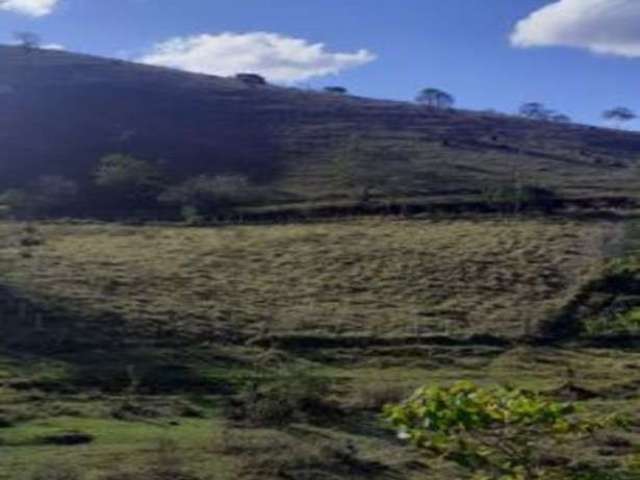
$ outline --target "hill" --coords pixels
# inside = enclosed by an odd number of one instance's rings
[[[496,114],[439,110],[406,103],[377,100],[272,86],[251,87],[239,80],[194,74],[116,60],[57,51],[33,50],[5,46],[0,48],[0,188],[23,186],[40,175],[65,175],[87,185],[101,156],[119,151],[150,160],[164,160],[174,180],[204,173],[213,174],[239,172],[268,187],[270,195],[261,205],[352,202],[351,192],[336,183],[330,167],[337,148],[355,136],[367,145],[371,168],[398,181],[394,197],[422,202],[475,199],[487,188],[513,181],[515,175],[527,182],[554,188],[568,199],[635,195],[636,187],[634,166],[640,152],[640,134],[584,126],[537,122]]]

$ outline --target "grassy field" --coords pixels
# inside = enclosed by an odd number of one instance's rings
[[[384,403],[401,400],[417,386],[468,379],[484,385],[513,384],[567,400],[577,398],[588,411],[630,413],[635,420],[629,433],[608,432],[557,454],[583,464],[576,480],[627,480],[637,478],[619,471],[640,444],[640,395],[640,355],[635,348],[595,347],[584,341],[542,346],[520,341],[528,317],[534,332],[538,322],[553,316],[604,273],[608,253],[622,243],[623,228],[616,223],[591,220],[485,218],[472,220],[410,221],[386,218],[300,225],[244,226],[200,229],[159,226],[40,224],[29,226],[7,223],[0,226],[3,314],[0,323],[0,480],[28,478],[34,470],[62,471],[75,465],[83,480],[174,479],[223,480],[248,479],[464,479],[452,464],[436,467],[398,440],[378,415]],[[273,399],[240,418],[232,406],[257,394]],[[304,343],[272,343],[255,341],[268,335],[306,338]],[[366,335],[372,343],[326,342],[326,338],[348,339]],[[302,398],[291,412],[279,408],[289,397]],[[489,334],[509,342],[486,342],[470,333]],[[266,422],[266,413],[275,414],[278,422]],[[449,338],[449,343],[429,342],[431,338]]]
[[[602,244],[617,234],[614,224],[532,220],[430,221],[395,221],[388,218],[308,225],[243,226],[208,229],[102,226],[39,226],[33,235],[42,244],[27,248],[20,244],[21,226],[8,223],[0,226],[2,281],[38,302],[59,304],[88,316],[118,316],[133,328],[166,327],[179,333],[201,335],[219,327],[249,333],[322,333],[392,335],[447,333],[465,334],[498,332],[505,337],[523,335],[523,316],[534,324],[557,311],[599,270]]]

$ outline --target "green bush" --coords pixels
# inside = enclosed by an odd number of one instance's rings
[[[165,180],[162,170],[157,164],[127,155],[119,154],[111,154],[100,159],[95,175],[95,184],[109,192],[109,197],[114,204],[125,203],[129,205],[134,201],[137,207],[155,204],[157,195],[164,189]]]
[[[560,477],[567,472],[560,466],[550,467],[545,464],[544,458],[557,453],[559,448],[571,442],[576,442],[597,431],[621,423],[620,419],[600,417],[589,418],[579,412],[576,406],[570,403],[559,403],[530,392],[511,388],[481,388],[465,381],[450,387],[439,387],[421,388],[405,402],[385,409],[385,417],[397,428],[400,438],[410,441],[433,457],[452,461],[474,474],[477,479],[524,480],[539,480]]]

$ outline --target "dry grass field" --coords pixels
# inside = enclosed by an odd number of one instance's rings
[[[306,225],[240,226],[200,229],[173,227],[134,227],[107,225],[38,225],[34,233],[26,234],[22,225],[7,223],[0,225],[2,281],[39,303],[52,303],[88,317],[117,316],[137,330],[160,325],[181,334],[202,334],[213,328],[225,327],[248,333],[318,333],[387,335],[492,333],[507,336],[521,336],[527,322],[532,325],[559,310],[602,265],[602,245],[617,232],[613,224],[530,220],[398,221],[383,218]],[[37,245],[24,247],[24,235],[35,236]]]

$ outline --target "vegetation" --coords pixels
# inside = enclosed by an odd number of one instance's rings
[[[541,121],[546,121],[558,123],[571,123],[571,118],[566,115],[547,108],[545,105],[539,102],[529,102],[522,105],[519,110],[519,114],[524,117],[532,120]]]
[[[602,115],[605,120],[613,122],[618,127],[625,123],[626,123],[638,117],[633,111],[626,107],[617,107],[612,109],[604,111]]]
[[[572,479],[635,479],[637,419],[638,352],[600,343],[608,336],[572,337],[572,343],[529,342],[523,335],[529,317],[534,335],[540,322],[559,321],[580,297],[580,314],[601,295],[593,287],[613,275],[631,275],[636,267],[627,261],[607,273],[600,248],[618,229],[608,221],[533,220],[507,216],[502,219],[408,221],[385,218],[311,224],[187,229],[176,227],[128,227],[99,224],[3,224],[0,235],[2,274],[0,341],[0,431],[3,458],[0,479],[9,480],[32,470],[34,457],[45,465],[63,462],[81,473],[82,479],[183,478],[204,480],[337,478],[455,479],[468,477],[455,455],[438,462],[395,441],[394,432],[379,417],[380,409],[426,383],[445,395],[462,378],[480,385],[514,385],[513,389],[472,387],[486,399],[516,398],[547,411],[561,405],[577,409],[567,418],[572,425],[613,412],[630,415],[632,430],[622,433],[613,425],[552,450],[532,425],[514,425],[540,448],[532,458],[537,468]]]
[[[183,212],[183,216],[188,220],[203,214],[210,215],[228,212],[230,208],[241,205],[256,198],[256,190],[252,190],[248,180],[245,176],[237,175],[223,175],[212,177],[202,175],[187,180],[179,185],[169,187],[159,195],[159,202],[181,207]]]
[[[100,160],[95,175],[96,185],[109,190],[111,194],[122,199],[127,199],[133,202],[148,202],[155,199],[164,186],[163,174],[158,166],[148,161],[138,159],[129,155],[113,154],[104,157]]]
[[[32,32],[26,31],[20,31],[13,34],[14,39],[17,41],[20,46],[28,52],[34,50],[40,46],[42,42],[40,37],[36,34]]]
[[[417,100],[428,107],[352,97],[339,86],[327,94],[265,85],[265,79],[249,73],[225,79],[45,50],[27,56],[30,48],[0,47],[8,83],[22,86],[11,93],[21,120],[5,124],[0,204],[0,350],[0,479],[65,480],[261,480],[454,479],[637,480],[640,474],[639,355],[640,263],[629,209],[638,197],[637,134],[564,124],[570,119],[539,104],[529,104],[521,118],[453,110],[455,98],[439,89],[425,89]],[[46,125],[55,125],[34,150],[23,147]],[[629,419],[626,432],[605,416],[613,411]],[[381,413],[398,429],[419,448],[406,448]]]
[[[437,458],[452,460],[474,473],[476,479],[527,480],[558,478],[566,478],[563,467],[544,467],[545,459],[553,454],[558,456],[560,447],[567,448],[569,442],[575,442],[617,421],[613,418],[584,418],[576,414],[576,408],[573,404],[557,402],[526,391],[512,388],[483,389],[471,383],[460,383],[448,388],[426,387],[419,390],[405,403],[387,408],[386,416],[399,431],[400,438],[407,439]]]
[[[21,217],[37,216],[41,217],[60,216],[65,213],[69,212],[77,198],[79,189],[76,181],[57,175],[47,175],[38,178],[32,185],[25,189],[8,189],[0,195],[0,205],[5,205],[10,215]]]
[[[267,84],[267,82],[265,78],[257,74],[251,73],[240,73],[236,75],[236,79],[237,79],[248,85],[253,86],[263,86]]]
[[[328,86],[330,87],[325,87],[324,91],[328,93],[330,93],[340,95],[344,95],[348,94],[348,92],[347,88],[340,86]]]
[[[42,225],[37,228],[42,245],[25,258],[16,238],[21,233],[13,223],[0,225],[0,239],[6,247],[0,251],[4,283],[40,302],[52,303],[102,324],[101,318],[123,318],[125,331],[155,332],[161,328],[169,334],[197,338],[233,325],[233,335],[253,336],[266,329],[269,334],[360,335],[387,335],[408,336],[436,334],[467,335],[500,331],[500,335],[518,337],[525,331],[524,311],[533,327],[559,310],[601,269],[600,245],[612,231],[609,223],[500,219],[444,221],[405,221],[380,218],[304,225],[230,226],[219,229],[186,230],[179,227],[135,227],[88,225]],[[195,319],[185,324],[174,321],[177,316]]]
[[[416,98],[417,102],[431,107],[443,109],[453,108],[456,99],[450,94],[442,90],[435,88],[425,88],[420,92]]]

